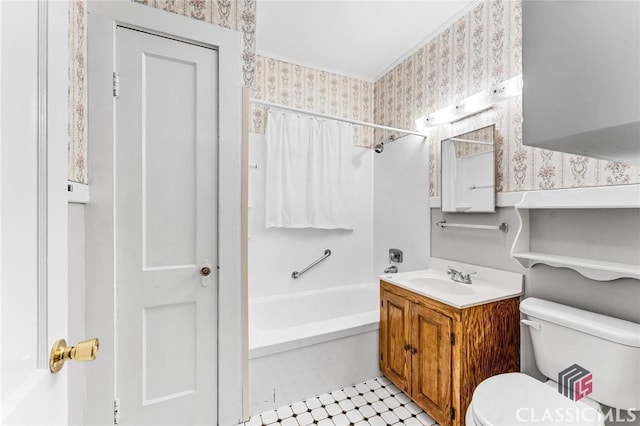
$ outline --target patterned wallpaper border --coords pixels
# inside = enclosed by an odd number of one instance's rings
[[[257,98],[320,112],[397,127],[412,129],[416,118],[439,109],[506,79],[522,73],[521,0],[486,0],[374,83],[359,80],[265,57],[255,54],[256,0],[133,0],[146,5],[239,31],[242,36],[242,76],[246,86],[255,88]],[[624,164],[522,146],[522,99],[518,97],[500,103],[493,109],[452,125],[440,126],[429,131],[431,141],[437,141],[482,126],[496,123],[497,189],[500,192],[640,183],[640,169]],[[86,0],[72,0],[69,9],[69,43],[70,57],[68,179],[88,184],[87,158],[86,25]],[[439,143],[431,143],[429,158],[430,195],[439,194]],[[356,145],[370,147],[389,136],[390,132],[356,126]],[[265,107],[251,106],[251,131],[264,132]]]
[[[522,74],[522,0],[486,0],[374,83],[375,123],[413,129],[415,119],[447,106],[507,79]],[[440,141],[454,135],[496,123],[497,179],[497,192],[504,192],[640,183],[640,169],[627,165],[524,146],[522,142],[522,97],[516,97],[498,104],[494,109],[456,123],[432,128],[429,132],[431,142],[429,160],[431,196],[438,195],[440,186]],[[375,141],[387,139],[391,132],[376,130]]]
[[[373,83],[278,60],[257,55],[256,70],[255,98],[341,117],[369,122],[373,122]],[[258,105],[251,105],[250,132],[264,133],[266,122],[266,107]],[[354,145],[368,147],[373,145],[373,129],[360,126],[354,126]]]
[[[86,28],[87,16],[87,0],[70,0],[69,15],[69,89],[68,110],[69,114],[68,137],[68,160],[67,175],[69,180],[82,183],[90,183],[87,167],[87,73],[87,32]],[[242,65],[240,70],[245,86],[255,87],[255,64],[256,0],[131,0],[139,3],[241,32]]]
[[[68,110],[69,114],[68,127],[68,164],[67,179],[73,181],[83,183],[88,183],[87,160],[87,140],[88,136],[87,121],[87,107],[88,103],[87,92],[87,59],[86,0],[80,1],[70,1],[69,6],[69,32],[68,36],[69,58],[69,65]]]

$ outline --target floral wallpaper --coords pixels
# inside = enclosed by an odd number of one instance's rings
[[[255,43],[256,21],[256,0],[131,0],[150,6],[181,15],[241,32],[242,36],[242,75],[245,86],[254,87],[255,71]]]
[[[68,105],[69,115],[68,138],[68,179],[77,182],[88,183],[87,158],[87,74],[87,34],[86,27],[87,17],[86,0],[71,0],[69,10],[69,96]],[[241,72],[245,86],[255,87],[255,58],[256,0],[133,0],[142,4],[203,21],[241,32],[242,66]]]
[[[457,158],[473,155],[484,152],[494,151],[494,145],[480,144],[473,143],[468,141],[489,142],[493,143],[494,137],[494,126],[488,126],[455,136],[461,140],[454,140],[454,145]],[[467,141],[463,141],[464,138]]]
[[[298,65],[266,57],[257,56],[256,64],[255,97],[259,99],[341,117],[370,122],[373,122],[373,83]],[[252,105],[251,112],[250,132],[264,133],[266,122],[266,107],[258,105]],[[373,143],[373,128],[354,126],[354,145],[358,146],[371,147]]]
[[[522,30],[522,1],[486,0],[441,33],[377,81],[374,90],[374,119],[376,123],[411,129],[415,128],[414,120],[426,114],[440,109],[507,79],[522,74]],[[640,169],[628,165],[522,146],[522,98],[518,97],[502,102],[493,109],[453,124],[440,126],[429,131],[431,143],[430,154],[430,192],[433,197],[439,193],[439,177],[440,140],[496,123],[497,179],[497,190],[501,192],[640,183]],[[389,137],[389,132],[376,130],[375,141],[383,140]]]
[[[147,5],[239,31],[242,35],[242,77],[246,86],[255,88],[257,98],[340,116],[413,130],[415,119],[505,80],[522,73],[521,0],[486,0],[374,83],[359,80],[265,57],[255,55],[256,0],[134,0]],[[628,165],[522,146],[522,99],[517,97],[500,103],[493,109],[453,124],[432,128],[429,132],[432,143],[430,149],[430,194],[439,194],[439,140],[495,123],[497,184],[498,192],[640,183],[640,169]],[[69,43],[70,57],[68,179],[88,184],[87,158],[86,25],[86,0],[72,0],[69,9]],[[356,126],[355,145],[370,147],[389,136],[389,132]],[[251,110],[251,132],[265,132],[265,108],[254,105]]]
[[[69,76],[68,97],[68,111],[69,115],[68,126],[68,169],[67,176],[69,180],[88,184],[87,169],[87,108],[88,102],[86,89],[87,85],[86,72],[87,68],[86,19],[86,1],[70,1],[69,6],[69,28],[68,41],[69,57],[68,72]]]

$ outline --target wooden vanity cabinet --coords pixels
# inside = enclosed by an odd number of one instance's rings
[[[385,376],[442,426],[451,425],[464,425],[464,416],[475,388],[482,380],[497,374],[519,371],[519,353],[520,337],[518,297],[463,309],[458,309],[384,281],[380,281],[380,369]]]

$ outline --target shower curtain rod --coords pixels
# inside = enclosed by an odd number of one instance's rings
[[[251,98],[250,101],[257,104],[273,107],[275,108],[303,114],[315,116],[332,120],[344,122],[353,124],[363,126],[398,132],[408,134],[420,136],[427,139],[427,135],[423,133],[403,129],[380,125],[363,121],[348,119],[302,109],[275,103],[254,98]]]

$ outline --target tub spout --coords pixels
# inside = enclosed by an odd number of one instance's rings
[[[397,266],[393,265],[389,265],[384,271],[384,273],[397,273],[398,271],[398,270]]]

